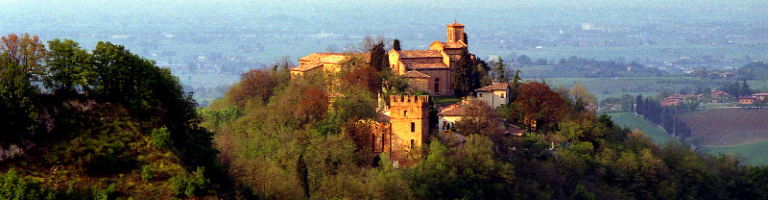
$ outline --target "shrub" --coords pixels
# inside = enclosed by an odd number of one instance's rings
[[[146,165],[144,166],[143,167],[141,173],[142,180],[146,183],[148,183],[153,177],[154,179],[154,172],[151,166],[152,165]]]
[[[158,129],[153,130],[151,135],[152,141],[151,139],[152,145],[153,145],[159,148],[164,149],[168,148],[170,145],[170,134],[165,126],[162,127]]]
[[[207,187],[209,180],[204,177],[204,167],[198,167],[192,176],[183,175],[175,176],[171,178],[171,186],[175,196],[180,196],[183,194],[189,197],[193,197],[198,196],[203,194]]]

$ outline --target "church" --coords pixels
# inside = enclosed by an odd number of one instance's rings
[[[411,90],[418,91],[426,91],[434,96],[453,95],[451,75],[456,63],[461,57],[461,52],[468,49],[466,35],[464,32],[464,25],[457,23],[452,23],[447,26],[447,40],[444,42],[437,40],[431,44],[429,50],[391,50],[388,55],[391,70],[399,75],[409,79],[409,83]],[[370,53],[314,53],[299,59],[300,65],[296,66],[291,69],[291,77],[300,76],[309,73],[314,73],[322,71],[331,72],[338,72],[344,61],[354,57],[358,58],[369,64],[370,60]]]
[[[426,91],[435,96],[449,95],[453,95],[451,75],[456,63],[461,57],[461,51],[467,49],[466,38],[464,31],[464,25],[457,23],[452,23],[447,26],[447,42],[441,42],[437,40],[431,44],[429,50],[391,50],[388,54],[391,69],[404,77],[409,79],[410,86],[417,91],[421,90]]]

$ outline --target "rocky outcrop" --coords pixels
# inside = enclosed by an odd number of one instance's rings
[[[5,161],[23,157],[25,154],[24,155],[24,150],[17,145],[16,144],[12,144],[6,149],[0,147],[0,163],[4,162]]]

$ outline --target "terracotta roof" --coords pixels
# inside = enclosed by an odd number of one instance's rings
[[[310,63],[301,65],[291,68],[291,71],[306,71],[319,67],[323,66],[323,64],[319,62],[312,62]]]
[[[404,74],[403,73],[403,77],[412,78],[427,78],[431,77],[427,75],[417,71],[409,71]]]
[[[456,22],[449,24],[448,27],[465,27],[465,26]]]
[[[672,99],[667,99],[662,101],[659,103],[663,105],[666,104],[676,104],[683,103],[683,101],[682,100]]]
[[[441,62],[437,63],[412,63],[407,65],[408,68],[413,69],[436,69],[443,68],[448,69],[449,67],[443,63]]]
[[[475,90],[475,91],[482,92],[487,92],[499,90],[505,90],[509,87],[509,83],[493,83],[492,85],[486,86]]]
[[[441,51],[437,50],[400,50],[402,51],[397,51],[398,54],[400,54],[401,58],[415,58],[436,57],[442,57]]]
[[[466,47],[468,46],[461,41],[458,42],[441,42],[442,45],[446,48],[461,48]]]
[[[300,58],[299,61],[318,62],[326,62],[322,60],[330,61],[335,60],[337,61],[335,62],[341,61],[337,59],[340,58],[345,58],[348,56],[358,56],[362,58],[365,62],[370,62],[370,53],[314,53],[307,56]],[[335,58],[331,60],[327,60],[330,58]]]
[[[768,93],[754,93],[756,94],[752,94],[752,96],[768,96]]]
[[[743,96],[739,98],[742,99],[747,99],[760,100],[760,98],[752,96]]]
[[[442,108],[438,114],[438,116],[464,116],[466,106],[462,105],[462,103],[456,103],[443,108]]]

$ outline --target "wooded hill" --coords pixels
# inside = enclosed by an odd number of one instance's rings
[[[214,176],[223,172],[216,162],[217,149],[212,148],[212,132],[198,126],[201,120],[194,111],[195,104],[190,95],[184,93],[176,77],[172,76],[170,70],[158,67],[151,61],[132,54],[125,47],[107,42],[99,42],[93,51],[82,49],[75,41],[58,39],[48,42],[48,48],[36,37],[11,35],[0,38],[0,126],[4,128],[0,135],[0,147],[3,151],[0,160],[0,199],[123,199],[132,197],[142,199],[209,196],[217,194],[213,185],[222,179]]]
[[[392,167],[386,158],[374,164],[365,159],[370,147],[361,137],[367,130],[357,122],[378,117],[376,97],[383,81],[388,94],[410,93],[400,77],[367,65],[347,67],[339,73],[291,79],[287,66],[253,70],[242,75],[242,80],[230,88],[225,97],[212,103],[208,108],[195,108],[189,94],[184,94],[176,79],[169,71],[131,53],[122,46],[100,42],[93,51],[84,50],[72,41],[50,41],[47,49],[35,37],[10,35],[2,38],[0,63],[2,67],[0,100],[3,155],[7,155],[0,164],[0,199],[155,199],[178,198],[267,199],[324,199],[335,198],[360,199],[768,199],[768,169],[761,167],[743,167],[735,157],[702,155],[679,143],[655,145],[641,132],[615,126],[608,115],[597,115],[583,106],[592,100],[584,88],[553,88],[544,83],[524,82],[516,84],[512,103],[494,109],[477,103],[467,109],[472,114],[457,122],[453,133],[467,137],[463,143],[440,134],[433,134],[429,144],[418,148],[414,155],[418,162],[410,166]],[[524,137],[507,137],[499,127],[499,118],[530,130]],[[489,78],[487,73],[479,73],[478,81]],[[335,80],[333,90],[328,87],[329,80]]]

